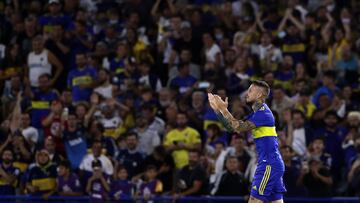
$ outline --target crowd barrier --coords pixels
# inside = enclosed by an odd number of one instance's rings
[[[139,203],[139,202],[144,203],[194,203],[192,202],[201,203],[219,203],[228,202],[245,203],[247,202],[246,198],[242,197],[217,197],[212,196],[208,197],[184,197],[180,198],[176,201],[171,197],[161,197],[153,198],[149,200],[137,199],[136,200],[132,199],[110,200],[104,201],[104,203],[120,202]],[[47,202],[56,203],[86,203],[90,202],[89,197],[87,196],[72,197],[58,196],[52,196],[45,200],[39,197],[24,195],[8,196],[10,195],[0,196],[0,202],[3,203],[39,203]],[[347,203],[360,202],[360,197],[342,197],[320,198],[309,198],[298,197],[294,198],[284,198],[284,202],[287,203],[309,202],[314,203],[320,202],[335,203]]]

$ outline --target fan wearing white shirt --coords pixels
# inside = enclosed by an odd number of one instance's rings
[[[261,43],[257,45],[252,45],[251,50],[252,54],[254,54],[258,56],[261,62],[261,66],[264,68],[268,68],[272,69],[274,65],[281,63],[283,59],[281,50],[273,45],[272,42],[272,34],[269,32],[263,32],[261,38]]]
[[[161,144],[159,134],[155,131],[149,128],[148,122],[146,118],[142,116],[139,116],[136,120],[136,127],[134,130],[138,135],[139,139],[139,143],[138,147],[139,151],[147,155],[151,155],[155,148]]]
[[[204,51],[206,62],[213,62],[218,68],[222,63],[222,55],[220,47],[215,43],[214,38],[210,33],[204,33],[203,35]]]
[[[285,114],[284,119],[287,126],[287,135],[286,144],[292,147],[292,148],[297,155],[302,156],[306,155],[307,149],[307,147],[310,141],[311,136],[310,131],[305,128],[305,117],[304,113],[298,110],[295,110],[291,113]]]
[[[34,150],[34,148],[38,141],[39,134],[37,129],[31,126],[31,117],[29,113],[28,112],[24,112],[21,116],[21,132],[27,142],[30,146],[32,151]]]
[[[110,82],[110,78],[109,71],[105,69],[100,69],[98,72],[98,74],[99,86],[94,89],[94,92],[98,93],[100,96],[106,99],[109,99],[114,97],[117,90],[117,86],[111,84]]]
[[[82,161],[79,167],[79,169],[83,171],[88,173],[92,173],[93,172],[92,163],[95,159],[99,160],[101,162],[102,170],[105,173],[110,176],[113,175],[114,171],[114,168],[112,163],[109,158],[102,154],[102,143],[99,141],[94,141],[92,147],[92,153],[85,156]]]

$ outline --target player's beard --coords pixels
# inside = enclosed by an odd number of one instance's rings
[[[251,106],[256,102],[252,101],[249,101],[246,99],[245,101],[246,105]]]

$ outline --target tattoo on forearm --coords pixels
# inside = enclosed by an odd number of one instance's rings
[[[243,121],[235,119],[228,111],[226,111],[221,113],[217,113],[217,115],[219,119],[223,124],[226,129],[226,130],[236,132],[238,133],[250,130],[255,128],[256,127],[252,122],[248,121]]]

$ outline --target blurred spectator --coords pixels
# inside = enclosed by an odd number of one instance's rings
[[[271,109],[272,109],[278,113],[280,114],[284,112],[285,112],[286,109],[288,109],[292,108],[293,104],[291,99],[285,94],[285,90],[281,87],[283,86],[276,86],[273,88],[272,97],[272,102]]]
[[[26,79],[28,80],[30,86],[33,88],[39,87],[39,77],[42,75],[47,74],[52,77],[52,79],[49,84],[49,85],[53,86],[60,76],[60,75],[63,70],[63,66],[57,57],[53,53],[48,50],[44,48],[44,40],[42,36],[38,36],[32,39],[32,49],[33,51],[29,53],[27,61],[27,66],[28,66]],[[55,73],[53,76],[53,72]]]
[[[30,195],[42,196],[45,200],[56,192],[56,178],[57,176],[56,167],[50,160],[49,154],[46,149],[42,149],[36,153],[36,163],[30,167],[27,175],[27,179],[26,188]]]
[[[324,121],[325,125],[325,126],[320,128],[316,131],[316,135],[323,136],[324,140],[325,148],[325,152],[329,153],[331,156],[333,161],[332,168],[332,172],[339,175],[340,166],[343,164],[343,159],[344,153],[341,147],[341,144],[344,139],[346,135],[346,133],[345,129],[339,126],[339,119],[335,111],[330,111],[326,113]]]
[[[114,171],[113,165],[111,161],[104,155],[102,153],[102,145],[100,141],[97,141],[93,142],[92,147],[91,149],[92,153],[86,155],[83,159],[79,167],[79,169],[85,172],[85,178],[89,177],[94,174],[93,168],[92,164],[94,160],[98,160],[101,164],[101,173],[104,173],[109,176],[113,175]]]
[[[152,154],[154,148],[160,145],[160,138],[156,131],[151,130],[149,127],[147,119],[145,117],[141,116],[136,119],[137,124],[135,129],[133,130],[138,134],[139,138],[139,146],[138,144],[139,151],[140,151],[147,156],[148,155]]]
[[[333,180],[331,176],[330,170],[326,167],[323,166],[322,162],[318,158],[314,158],[309,161],[309,171],[303,177],[304,184],[306,187],[311,197],[330,197],[332,194],[331,187],[333,183]]]
[[[59,95],[59,94],[56,90],[52,88],[50,75],[48,74],[42,74],[38,79],[38,88],[31,92],[30,87],[28,86],[26,91],[30,93],[28,94],[29,98],[26,98],[26,101],[31,103],[28,104],[30,109],[31,109],[31,115],[32,119],[31,123],[34,127],[39,129],[42,128],[41,121],[44,119],[50,114],[51,110],[51,105],[53,101],[58,99]]]
[[[30,113],[26,112],[23,112],[21,116],[21,120],[20,125],[22,130],[21,133],[24,137],[27,143],[30,147],[31,148],[31,152],[34,152],[36,144],[38,143],[39,137],[39,133],[37,129],[31,126],[31,117]]]
[[[2,151],[1,161],[0,170],[0,182],[1,180],[0,193],[2,195],[15,195],[16,193],[16,186],[17,182],[19,179],[21,171],[13,165],[14,159],[14,154],[11,149],[6,149]]]
[[[188,153],[188,156],[189,164],[183,167],[179,172],[176,179],[175,192],[174,196],[176,197],[191,196],[198,196],[204,194],[207,188],[206,189],[207,184],[206,181],[205,172],[201,165],[199,164],[200,158],[200,152],[196,151],[197,150],[193,150]]]
[[[276,69],[279,63],[281,63],[283,59],[282,53],[280,49],[276,47],[272,44],[273,37],[271,33],[267,32],[263,32],[265,33],[262,33],[260,41],[261,43],[258,45],[253,46],[251,50],[253,54],[257,55],[260,60],[260,63],[263,70],[264,68],[264,72],[267,71],[271,71]]]
[[[27,170],[28,166],[32,161],[30,152],[30,148],[27,144],[24,137],[18,134],[8,134],[7,138],[0,148],[0,150],[1,154],[5,148],[9,147],[13,150],[14,156],[14,166],[18,168],[23,172]]]
[[[239,167],[237,157],[233,156],[230,156],[226,158],[226,171],[225,171],[217,177],[217,179],[215,183],[215,187],[212,189],[211,193],[212,195],[221,196],[244,196],[249,194],[249,186],[245,179],[243,175],[239,170]]]
[[[228,140],[227,141],[227,136],[223,134],[220,128],[217,124],[211,124],[207,126],[206,133],[206,143],[205,148],[209,154],[213,154],[215,149],[215,144],[219,142],[221,142],[225,144],[225,146],[227,146]]]
[[[306,120],[305,116],[303,112],[298,110],[293,110],[292,112],[286,111],[284,117],[284,121],[286,125],[287,131],[287,133],[286,144],[290,146],[297,156],[306,156],[307,146],[310,146],[309,145],[313,138],[313,133],[311,129],[307,126],[305,122]]]
[[[92,176],[88,179],[86,187],[86,192],[89,194],[90,198],[90,202],[94,203],[97,202],[104,202],[109,198],[107,193],[110,191],[110,177],[107,173],[103,172],[103,167],[100,160],[96,159],[94,159],[91,163],[92,170],[93,172]]]
[[[234,156],[237,157],[238,161],[238,163],[239,171],[244,174],[247,169],[249,165],[251,160],[252,160],[254,155],[253,154],[246,146],[246,141],[244,137],[240,135],[236,135],[232,137],[233,141],[233,149],[234,151],[230,153]]]
[[[170,85],[171,88],[176,88],[182,94],[184,94],[190,92],[190,91],[197,80],[196,78],[190,75],[189,64],[187,63],[182,63],[178,65],[178,69],[179,75],[171,80],[169,85]]]
[[[307,119],[309,119],[311,118],[313,114],[316,109],[316,107],[312,102],[310,98],[311,94],[311,92],[309,89],[305,89],[305,90],[300,91],[299,96],[299,98],[295,105],[295,109],[299,110],[304,113]]]
[[[192,60],[193,58],[192,54],[195,54],[193,50],[195,49],[190,49],[185,43],[185,45],[179,42],[179,46],[184,46],[186,47],[176,51],[177,52],[179,52],[180,63],[188,63],[189,65],[189,71],[190,75],[196,78],[196,79],[200,79],[201,78],[200,67]],[[169,71],[169,78],[170,80],[178,76],[179,75],[178,68],[175,66],[173,66]],[[199,46],[193,47],[194,48],[200,48],[201,46],[197,45]],[[192,42],[195,43],[195,42],[196,41]],[[177,46],[177,44],[174,45]],[[197,55],[199,54],[197,53],[196,53]]]
[[[102,98],[107,99],[109,99],[115,96],[117,92],[117,86],[113,85],[110,81],[110,75],[107,69],[100,69],[98,72],[98,85],[94,90],[94,92],[99,94]]]
[[[120,164],[124,166],[127,170],[129,174],[129,178],[132,178],[137,175],[143,171],[143,165],[144,157],[145,155],[138,150],[140,150],[138,146],[139,140],[138,134],[134,132],[129,132],[128,134],[127,132],[125,139],[126,145],[126,149],[121,150],[119,153],[118,157],[116,158],[119,163]]]
[[[249,86],[250,80],[251,75],[249,69],[248,71],[247,58],[242,58],[240,57],[235,60],[233,67],[233,73],[230,74],[228,81],[227,89],[230,95],[231,94],[239,94],[244,91]]]
[[[73,169],[75,169],[79,167],[87,153],[87,147],[85,138],[84,133],[84,129],[80,126],[78,125],[78,121],[77,117],[74,113],[70,112],[65,118],[66,126],[62,133],[63,134],[62,138],[62,142],[63,142],[65,147],[65,151],[69,161],[70,161],[71,167]]]
[[[319,101],[320,103],[320,96],[323,94],[327,95],[329,98],[331,103],[335,93],[338,91],[338,87],[336,85],[335,81],[336,77],[334,72],[328,71],[329,72],[325,72],[323,77],[322,80],[322,87],[318,88],[313,97],[313,103],[318,107],[320,106]]]
[[[186,114],[182,112],[178,112],[176,121],[177,123],[177,128],[172,130],[165,136],[164,145],[166,147],[167,151],[171,152],[175,162],[176,168],[180,169],[188,164],[188,158],[189,150],[198,149],[200,146],[201,142],[199,133],[194,129],[186,125],[188,121]]]
[[[117,168],[115,180],[114,179],[111,183],[111,193],[110,191],[111,198],[113,198],[116,200],[118,200],[126,198],[131,198],[134,191],[134,185],[128,179],[128,173],[125,167],[121,167],[121,166]]]
[[[156,166],[150,165],[146,167],[145,174],[144,173],[145,178],[144,182],[141,183],[139,189],[138,193],[138,197],[145,198],[143,199],[148,200],[157,196],[161,193],[163,192],[163,185],[161,181],[157,179],[157,174],[158,174]]]
[[[113,138],[104,136],[104,132],[105,130],[102,124],[99,121],[95,120],[94,120],[90,123],[89,128],[89,138],[88,138],[86,143],[88,148],[91,148],[93,142],[100,141],[102,144],[102,148],[106,150],[106,155],[110,157],[114,157],[118,152],[118,150],[115,142]]]
[[[100,123],[103,125],[104,129],[104,136],[111,137],[114,139],[116,139],[118,135],[117,134],[116,130],[120,127],[123,121],[122,120],[119,116],[115,110],[116,107],[118,107],[116,100],[115,100],[111,98],[111,99],[106,100],[101,106],[101,116]]]
[[[62,196],[78,196],[82,195],[82,189],[79,177],[74,173],[71,171],[71,167],[70,162],[66,161],[62,161],[59,163],[58,170],[58,175],[56,180],[57,186],[57,193]]]
[[[59,163],[64,159],[56,149],[56,144],[53,138],[51,137],[49,137],[45,139],[44,144],[44,149],[46,149],[48,151],[50,160],[54,165],[58,166]]]
[[[214,63],[216,67],[219,67],[223,63],[222,59],[223,61],[221,50],[219,46],[215,43],[214,38],[211,33],[204,33],[202,37],[205,50],[204,49],[205,60],[206,62],[210,62]]]
[[[86,56],[84,53],[80,53],[76,54],[76,65],[77,65],[76,69],[70,71],[68,75],[67,82],[67,86],[72,89],[72,92],[73,102],[86,101],[88,101],[92,92],[92,87],[94,87],[97,76],[97,72],[94,68],[90,67],[87,65]]]
[[[146,119],[149,126],[148,127],[149,129],[154,131],[158,133],[159,136],[163,137],[163,136],[165,132],[165,124],[164,120],[157,116],[156,113],[156,109],[151,105],[143,105],[141,109],[141,113],[145,119]]]
[[[39,18],[39,24],[40,24],[42,28],[42,32],[45,34],[47,34],[51,33],[55,31],[53,25],[57,23],[66,26],[70,23],[70,19],[68,16],[61,13],[61,9],[62,5],[61,5],[59,0],[49,0],[48,3],[48,7],[49,13]]]
[[[157,168],[158,172],[157,178],[162,182],[163,186],[163,192],[169,192],[172,190],[174,177],[175,165],[174,161],[171,155],[167,154],[164,147],[162,146],[156,146],[152,154],[146,157],[144,161],[144,166],[154,165]]]
[[[360,164],[360,141],[360,137],[357,133],[357,135],[353,137],[354,147],[354,152],[352,156],[348,161],[349,165],[348,163],[349,169],[348,167],[349,172],[347,176],[347,180],[349,184],[350,192],[350,194],[353,193],[356,195],[359,194],[359,190],[358,188],[360,181],[359,183],[359,178],[360,172],[359,174]]]
[[[285,186],[287,191],[285,195],[288,197],[290,197],[306,196],[307,192],[303,185],[303,179],[304,175],[308,172],[309,168],[308,164],[305,160],[305,162],[301,162],[295,155],[293,150],[290,146],[286,145],[281,147],[281,154],[285,164],[285,172],[283,177]]]
[[[162,85],[160,79],[155,75],[151,73],[150,72],[151,68],[151,64],[149,62],[145,62],[145,61],[140,64],[139,65],[139,69],[141,73],[141,77],[140,77],[138,82],[140,85],[149,87],[154,91],[159,91],[162,87]]]

